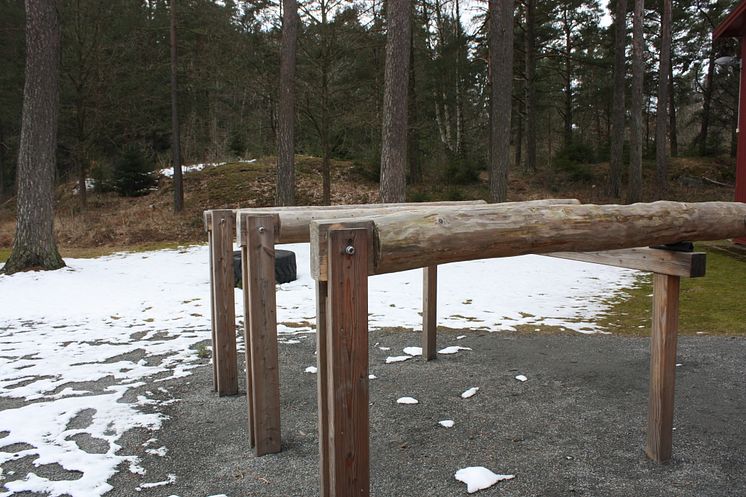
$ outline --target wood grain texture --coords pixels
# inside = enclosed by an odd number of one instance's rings
[[[559,258],[652,272],[674,276],[689,277],[701,277],[705,275],[706,265],[706,254],[699,252],[678,252],[661,249],[643,248],[611,250],[602,252],[559,252],[547,254],[549,256]]]
[[[320,462],[319,466],[320,476],[320,497],[329,497],[330,493],[329,441],[328,387],[327,352],[327,282],[318,281],[316,285],[316,300],[317,310],[316,323],[317,387],[319,448]]]
[[[213,269],[213,247],[212,232],[210,228],[208,231],[208,253],[210,277],[210,287],[211,331],[211,343],[213,347],[211,358],[213,374],[213,390],[217,392],[217,359],[215,350],[216,338],[215,332],[216,316],[215,289],[215,285]]]
[[[253,385],[251,361],[251,338],[250,329],[251,303],[246,285],[243,285],[242,293],[242,297],[244,313],[244,323],[243,330],[245,349],[244,353],[245,361],[245,370],[246,390],[249,443],[249,447],[255,447],[254,420],[253,389]],[[249,276],[248,249],[245,245],[241,247],[242,275],[242,282],[249,281]]]
[[[249,306],[249,328],[250,342],[246,344],[250,351],[251,380],[253,401],[253,422],[256,456],[280,451],[281,436],[280,419],[280,398],[276,319],[275,278],[274,220],[272,215],[255,216],[242,214],[242,225],[246,231],[248,272],[244,285],[248,292]]]
[[[219,396],[238,394],[235,312],[233,264],[233,256],[234,214],[229,210],[214,211],[211,219],[212,227],[212,267],[214,295],[214,325],[215,333],[213,347],[214,359],[216,363],[217,389]]]
[[[437,326],[437,266],[429,266],[423,269],[423,327],[422,331],[421,342],[423,353],[423,358],[427,361],[437,358],[437,336],[436,332]]]
[[[369,466],[368,317],[367,265],[368,233],[365,228],[331,231],[329,242],[329,269],[326,354],[327,369],[329,434],[330,497],[369,496]],[[354,247],[354,254],[345,253],[346,247]]]
[[[679,242],[683,240],[718,240],[746,235],[746,204],[735,202],[684,203],[662,201],[647,204],[619,205],[575,205],[494,207],[492,212],[488,207],[443,210],[439,213],[425,212],[400,213],[375,218],[376,250],[374,275],[452,262],[527,254],[542,254],[561,251],[600,251]]]
[[[455,206],[478,205],[485,205],[486,201],[481,200],[473,201],[452,201],[430,202],[404,203],[353,204],[325,206],[292,206],[270,207],[247,208],[231,209],[237,216],[241,213],[256,214],[286,214],[295,213],[301,217],[304,211],[325,211],[329,212],[349,210],[350,209],[358,210],[365,209],[385,209],[420,208],[426,206]],[[206,210],[202,212],[206,231],[210,231],[212,210]],[[307,238],[301,241],[308,241]],[[283,243],[292,243],[288,242],[283,241]]]
[[[464,206],[434,206],[420,203],[423,207],[416,209],[397,209],[393,214],[382,210],[348,211],[344,214],[353,214],[357,217],[331,218],[326,218],[319,220],[311,220],[309,229],[311,244],[311,273],[314,278],[320,281],[326,281],[327,277],[326,270],[328,266],[326,262],[327,239],[329,230],[344,227],[373,227],[377,219],[386,219],[390,216],[401,216],[405,218],[411,215],[417,218],[441,215],[452,211],[470,215],[479,218],[484,215],[494,215],[518,207],[546,207],[554,205],[578,205],[579,201],[572,199],[547,199],[521,202],[509,202],[498,204],[485,204]],[[374,258],[379,249],[374,245],[376,238],[369,238],[369,245],[369,275],[376,274],[374,270]]]
[[[653,279],[653,311],[650,360],[650,380],[647,441],[645,452],[650,459],[660,463],[670,460],[672,452],[672,438],[674,403],[674,393],[679,303],[680,277],[654,274]]]

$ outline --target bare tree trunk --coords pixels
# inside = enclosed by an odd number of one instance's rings
[[[414,29],[410,33],[410,57],[409,88],[409,135],[408,152],[409,174],[409,182],[413,184],[419,184],[422,180],[422,171],[419,159],[419,136],[417,118],[416,79],[414,61]]]
[[[713,91],[713,86],[715,51],[712,47],[708,59],[708,67],[703,94],[703,105],[700,131],[697,139],[699,154],[703,156],[707,154],[708,150],[707,147],[712,97]]]
[[[59,100],[60,28],[54,0],[26,0],[26,67],[21,132],[17,170],[18,184],[16,234],[11,254],[3,269],[8,274],[33,269],[55,270],[65,265],[59,254],[54,237],[54,188]]]
[[[410,52],[411,4],[409,0],[388,0],[388,17],[383,110],[380,193],[381,203],[404,202],[406,195],[407,144],[408,112],[408,93]]]
[[[526,21],[526,89],[525,97],[526,121],[526,171],[532,173],[536,171],[536,92],[535,86],[536,64],[536,36],[535,32],[536,16],[536,0],[527,0]]]
[[[643,33],[644,0],[634,0],[632,70],[633,74],[630,128],[630,136],[631,140],[629,169],[627,203],[640,202],[642,194],[642,163],[643,141],[642,109],[643,105],[643,79],[644,71],[643,50],[644,46]]]
[[[295,86],[296,52],[298,24],[297,0],[282,0],[283,8],[283,23],[281,49],[280,76],[280,95],[278,112],[277,153],[278,157],[276,183],[276,204],[280,206],[295,205],[294,137],[295,111]]]
[[[4,200],[5,194],[5,153],[4,134],[3,129],[0,123],[0,201]]]
[[[170,27],[171,61],[171,98],[172,136],[171,149],[173,173],[174,203],[174,211],[178,213],[183,210],[184,197],[183,190],[183,182],[180,153],[180,135],[178,115],[177,88],[177,58],[176,35],[176,0],[170,0]]]
[[[615,198],[620,198],[622,177],[623,159],[623,150],[625,135],[625,90],[626,68],[625,64],[626,38],[626,22],[627,0],[617,0],[615,16],[614,75],[612,105],[612,111],[610,145],[610,171],[608,189],[609,195]]]
[[[507,200],[507,192],[508,174],[510,159],[510,145],[512,98],[513,60],[513,13],[514,7],[513,0],[489,0],[489,62],[491,93],[491,135],[490,158],[490,202],[503,202]]]
[[[668,158],[667,135],[669,118],[668,113],[670,63],[671,47],[671,0],[663,0],[663,8],[661,24],[661,45],[660,52],[658,97],[656,117],[656,194],[659,199],[665,198],[668,185]]]
[[[572,143],[573,133],[573,97],[572,80],[573,76],[572,55],[572,39],[570,26],[568,17],[567,6],[564,11],[565,21],[564,25],[565,31],[565,70],[564,79],[565,87],[564,91],[565,95],[564,108],[564,145],[566,149]]]
[[[672,60],[669,64],[669,75],[668,79],[669,87],[669,118],[670,122],[669,125],[670,153],[671,157],[678,157],[677,128],[675,98],[675,89],[673,73],[673,64]]]

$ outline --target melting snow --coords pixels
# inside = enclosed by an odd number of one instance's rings
[[[501,481],[513,479],[516,475],[510,475],[496,474],[484,467],[469,467],[458,470],[455,474],[455,479],[467,484],[467,493],[473,493],[488,488]]]
[[[317,373],[317,367],[313,366],[310,366],[305,368],[304,372],[313,374]]]
[[[461,395],[461,397],[465,399],[472,397],[478,392],[479,388],[480,387],[472,387],[464,391]]]
[[[388,356],[385,361],[387,365],[388,364],[392,363],[401,362],[411,359],[413,357],[410,355],[407,355],[403,356]]]
[[[121,254],[93,259],[66,259],[68,267],[54,272],[32,272],[0,277],[2,304],[0,322],[0,397],[20,399],[31,403],[0,412],[1,449],[16,444],[30,445],[13,453],[0,451],[0,464],[12,458],[29,456],[37,467],[56,463],[72,473],[68,480],[49,480],[35,474],[15,475],[5,472],[1,497],[26,491],[59,495],[99,497],[112,488],[107,482],[120,469],[145,474],[137,455],[126,453],[118,443],[124,433],[132,428],[159,429],[163,421],[162,406],[179,400],[170,398],[166,389],[151,387],[151,393],[133,392],[145,384],[188,376],[201,363],[194,347],[210,338],[210,315],[207,247],[203,245],[176,250]],[[593,319],[607,308],[607,299],[634,282],[634,271],[535,256],[447,264],[439,267],[439,324],[457,329],[507,330],[519,325],[563,326],[584,333],[600,331]],[[418,329],[421,325],[421,299],[421,270],[369,277],[370,328],[399,327]],[[277,305],[278,332],[292,339],[314,331],[315,284],[309,273],[309,244],[282,246],[296,253],[299,280],[278,286]],[[70,438],[84,434],[104,442],[106,453],[88,454]],[[237,320],[242,320],[242,300],[240,290],[236,290]],[[497,287],[487,273],[513,283],[508,287]],[[411,359],[407,355],[387,358],[387,363]],[[449,353],[450,346],[439,353]]]
[[[450,428],[454,426],[455,422],[452,420],[441,420],[438,424],[446,428]]]
[[[405,347],[403,350],[404,353],[411,356],[421,356],[422,354],[422,347]]]
[[[412,397],[402,397],[398,399],[397,398],[397,403],[400,404],[406,404],[410,405],[414,404],[418,404],[418,400]]]
[[[455,354],[459,352],[459,351],[466,350],[470,351],[473,350],[469,347],[457,346],[449,346],[438,351],[439,354]]]

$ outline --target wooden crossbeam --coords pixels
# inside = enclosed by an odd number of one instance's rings
[[[661,249],[645,248],[631,248],[627,249],[611,250],[600,252],[559,252],[547,254],[547,256],[565,259],[632,269],[682,277],[701,277],[705,275],[706,269],[706,254],[699,252],[678,252]]]

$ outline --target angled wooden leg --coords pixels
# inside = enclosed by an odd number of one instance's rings
[[[422,344],[423,358],[427,361],[437,358],[437,337],[436,333],[437,323],[437,265],[423,268],[423,323],[421,340]]]
[[[317,376],[318,422],[320,465],[320,497],[329,497],[330,492],[329,437],[328,391],[327,353],[326,349],[327,333],[327,281],[316,281],[316,300],[317,306],[316,329]]]
[[[279,452],[281,447],[279,373],[277,341],[275,278],[274,221],[273,216],[256,216],[242,215],[241,227],[246,230],[247,260],[248,271],[244,286],[248,290],[249,308],[249,342],[246,347],[250,350],[252,401],[255,448],[257,456]]]
[[[647,441],[645,451],[649,458],[660,463],[670,460],[672,452],[672,442],[675,372],[679,302],[680,277],[655,273],[653,277],[653,307],[649,401]]]
[[[255,447],[254,420],[253,391],[253,385],[251,361],[251,335],[250,331],[251,301],[250,301],[247,282],[249,281],[248,247],[244,244],[241,248],[242,272],[242,291],[244,314],[244,337],[245,349],[244,353],[245,359],[246,394],[247,402],[249,442],[250,447]]]
[[[215,333],[213,347],[214,360],[216,364],[217,389],[219,396],[230,395],[238,394],[238,379],[237,364],[233,261],[234,215],[231,210],[214,210],[212,214],[212,270],[214,289],[214,325]]]
[[[364,229],[342,229],[329,231],[328,260],[328,294],[329,304],[327,316],[326,358],[327,366],[329,435],[330,496],[335,497],[367,497],[369,493],[369,449],[368,330],[367,280],[368,268],[368,231]]]
[[[216,339],[215,326],[216,320],[215,287],[215,283],[213,271],[213,250],[212,231],[208,229],[208,250],[210,279],[210,298],[211,320],[211,342],[213,349],[212,357],[211,358],[213,374],[213,390],[217,392],[217,368]]]

